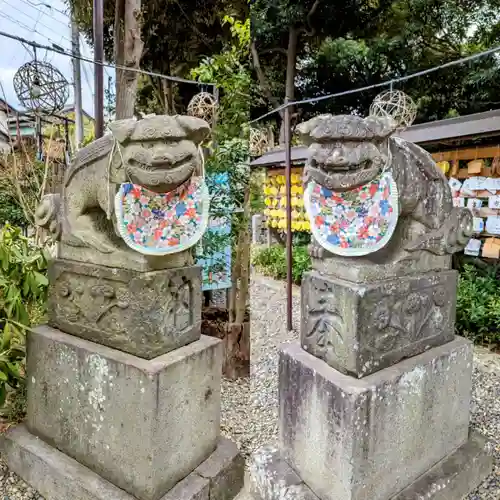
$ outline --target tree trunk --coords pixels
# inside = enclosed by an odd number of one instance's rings
[[[243,220],[239,231],[235,256],[232,267],[232,285],[228,310],[228,323],[225,341],[225,352],[224,373],[227,378],[248,377],[250,374],[250,325],[248,315],[250,259],[249,205],[250,189],[248,185],[245,190]]]
[[[164,97],[165,109],[165,113],[168,115],[176,115],[175,107],[174,96],[172,81],[163,78],[161,84]],[[170,62],[169,49],[168,44],[167,46],[164,61],[164,66],[166,75],[171,75],[171,66]]]
[[[144,45],[141,39],[141,0],[117,0],[115,9],[115,56],[117,64],[123,66],[130,68],[139,69],[141,59]],[[123,119],[132,118],[134,115],[137,87],[138,73],[124,70],[117,70],[116,87],[116,119]]]
[[[239,378],[249,377],[250,373],[250,322],[246,321],[242,323],[229,323],[225,338],[225,356],[223,366],[223,374],[229,379],[233,380]]]

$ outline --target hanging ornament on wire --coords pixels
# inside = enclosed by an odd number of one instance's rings
[[[200,92],[194,96],[191,100],[188,105],[187,111],[189,115],[200,118],[204,120],[211,125],[213,125],[215,118],[217,107],[217,102],[215,98],[211,93],[207,92]]]
[[[399,90],[393,90],[391,85],[391,90],[380,93],[374,100],[370,108],[370,116],[386,117],[390,117],[396,122],[398,131],[404,130],[412,125],[417,115],[417,106],[411,97]]]
[[[269,148],[269,134],[267,130],[263,129],[250,128],[249,144],[250,154],[253,156],[260,156],[266,152]]]
[[[60,72],[53,66],[46,62],[37,61],[35,55],[35,60],[29,62],[20,67],[14,76],[13,81],[14,89],[17,96],[23,107],[38,114],[53,114],[63,109],[69,97],[69,86],[68,82]]]

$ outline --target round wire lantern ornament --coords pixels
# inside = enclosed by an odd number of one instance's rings
[[[268,132],[264,129],[260,129],[250,128],[249,144],[250,154],[253,156],[259,156],[265,153],[269,148],[269,137]]]
[[[417,107],[414,101],[408,95],[401,91],[390,90],[381,93],[375,98],[370,108],[370,116],[386,117],[390,117],[396,122],[398,130],[403,130],[411,126],[415,119],[417,114]]]
[[[214,121],[217,107],[217,102],[215,98],[211,93],[207,92],[200,92],[194,96],[191,100],[188,105],[187,111],[189,115],[205,120],[208,123],[212,125]]]
[[[69,97],[69,83],[55,67],[48,63],[35,60],[27,63],[20,67],[14,76],[13,81],[14,89],[17,96],[23,107],[37,113],[52,114],[63,109]]]

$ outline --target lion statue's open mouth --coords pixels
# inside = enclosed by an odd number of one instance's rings
[[[191,178],[200,162],[199,152],[194,145],[185,141],[178,144],[158,144],[149,149],[140,145],[130,148],[130,152],[124,156],[125,163],[124,167],[129,181],[135,184],[140,185],[153,192],[160,193],[170,192]]]
[[[389,154],[388,137],[393,133],[395,124],[390,120],[363,118],[355,116],[342,116],[321,115],[298,126],[298,130],[303,142],[310,148],[305,170],[305,182],[314,181],[327,188],[336,191],[343,191],[350,190],[365,184],[377,178],[389,161]]]
[[[310,147],[306,173],[306,182],[312,180],[334,191],[344,191],[353,189],[372,181],[379,175],[388,161],[388,157],[374,143],[345,143],[341,145],[328,145],[316,143]]]

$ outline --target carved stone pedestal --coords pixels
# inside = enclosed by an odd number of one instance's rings
[[[352,283],[339,278],[324,276],[317,272],[307,273],[302,284],[302,307],[301,344],[305,350],[340,371],[360,378],[392,365],[405,358],[419,354],[430,348],[453,340],[456,303],[457,271],[442,271],[427,274],[368,283]]]
[[[147,359],[152,359],[200,339],[201,329],[201,268],[194,266],[143,272],[64,260],[55,260],[49,264],[49,325],[76,336]]]
[[[220,390],[222,354],[220,341],[204,336],[197,341],[152,360],[146,360],[66,334],[49,327],[39,327],[28,335],[28,411],[27,428],[17,429],[5,436],[2,453],[11,467],[49,500],[59,500],[65,498],[88,500],[130,499],[147,500],[171,499],[167,493],[175,487],[189,491],[198,486],[210,496],[188,495],[174,497],[178,499],[232,499],[243,485],[243,464],[235,445],[219,440]],[[67,496],[68,486],[61,483],[74,480],[67,472],[74,470],[81,491],[75,496]],[[54,479],[48,481],[45,474]]]
[[[279,418],[280,440],[278,449],[265,448],[255,453],[251,463],[251,484],[254,497],[259,500],[276,500],[280,498],[308,500],[416,500],[421,498],[458,500],[474,488],[491,471],[491,460],[479,445],[481,438],[469,437],[469,406],[471,395],[472,345],[461,337],[359,380],[341,373],[305,351],[297,344],[288,345],[280,352]],[[444,497],[440,490],[449,487]]]

